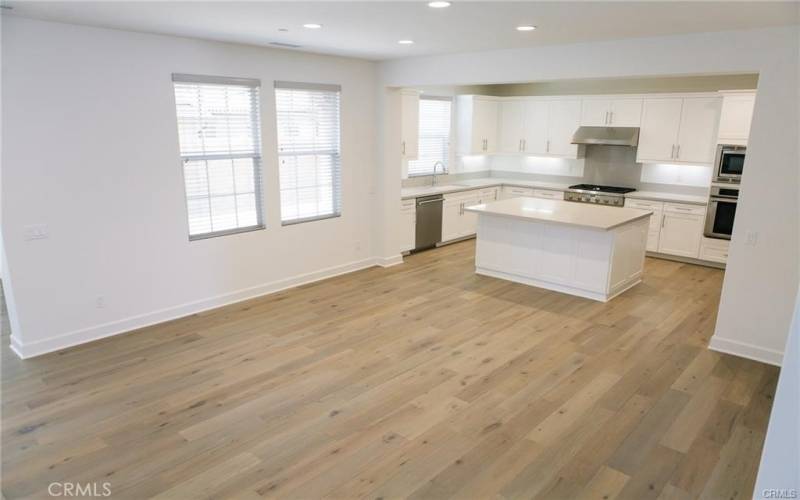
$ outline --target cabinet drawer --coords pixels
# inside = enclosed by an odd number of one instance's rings
[[[525,196],[530,197],[534,195],[534,189],[530,188],[514,187],[504,187],[504,193],[511,197],[516,197]]]
[[[407,199],[401,200],[401,210],[404,210],[415,209],[416,201],[416,199],[412,198],[411,199]]]
[[[534,197],[546,199],[555,199],[562,200],[564,196],[563,192],[559,191],[542,189],[534,189],[532,196]]]
[[[655,211],[659,211],[663,209],[665,203],[657,201],[645,200],[626,198],[624,206],[627,208],[632,208],[648,210]]]
[[[480,195],[481,200],[485,203],[497,200],[498,196],[498,188],[492,188],[490,189],[485,189],[481,190]]]
[[[463,200],[471,198],[480,196],[480,190],[468,190],[466,191],[461,191],[452,193],[444,194],[444,200],[448,201],[455,200]]]
[[[727,240],[723,240],[704,237],[701,246],[699,258],[703,260],[724,263],[727,261],[730,242]]]
[[[668,213],[681,214],[699,215],[701,216],[705,215],[706,210],[706,206],[672,203],[664,203],[664,211]]]

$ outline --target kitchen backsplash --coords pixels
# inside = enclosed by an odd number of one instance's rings
[[[706,165],[641,164],[635,161],[637,149],[627,147],[592,145],[586,147],[585,158],[576,160],[543,157],[508,155],[484,156],[463,156],[455,158],[455,163],[447,175],[440,175],[437,182],[441,184],[474,178],[491,177],[571,184],[586,183],[630,187],[641,190],[669,192],[683,194],[706,195],[711,182],[712,166]],[[430,175],[402,180],[402,187],[429,185],[432,180]]]

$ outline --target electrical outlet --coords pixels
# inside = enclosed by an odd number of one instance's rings
[[[24,236],[26,241],[41,239],[45,239],[49,237],[47,225],[43,224],[33,225],[25,226],[24,231]]]
[[[746,244],[750,246],[756,246],[759,237],[759,233],[754,231],[748,231],[746,235]]]
[[[96,299],[95,303],[97,308],[100,309],[105,308],[106,304],[104,296],[98,296]]]

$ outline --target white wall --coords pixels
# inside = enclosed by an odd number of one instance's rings
[[[375,113],[376,65],[371,62],[287,51],[51,23],[3,16],[2,49],[2,175],[2,227],[19,322],[11,342],[16,351],[28,356],[284,287],[298,282],[371,264],[371,185],[375,162]],[[171,77],[172,72],[257,78],[262,82],[261,102],[266,230],[189,242]],[[337,83],[342,85],[342,123],[343,205],[340,218],[284,227],[280,227],[273,80]],[[49,239],[24,242],[24,227],[33,224],[47,224]],[[106,308],[95,307],[98,296],[104,296]]]
[[[745,73],[759,73],[758,90],[742,190],[715,334],[711,343],[713,348],[780,364],[792,311],[800,270],[798,178],[798,27],[673,36],[525,49],[516,49],[393,60],[380,64],[381,85],[398,86],[486,84],[579,79]],[[398,198],[399,178],[397,182],[383,184],[379,197]],[[397,248],[379,248],[386,256],[397,252]],[[755,245],[747,245],[748,234],[757,234]],[[388,213],[384,224],[389,228],[395,215]]]
[[[798,291],[793,322],[787,343],[786,350],[776,391],[753,497],[757,499],[780,498],[774,490],[794,491],[794,497],[784,496],[782,498],[796,498],[800,493],[800,291]]]

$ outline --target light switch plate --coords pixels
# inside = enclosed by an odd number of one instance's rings
[[[45,239],[49,237],[47,225],[43,224],[39,224],[33,225],[26,226],[24,230],[25,240],[31,241],[29,240]]]

